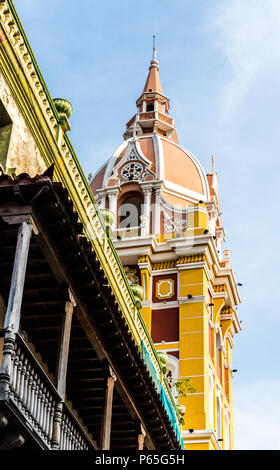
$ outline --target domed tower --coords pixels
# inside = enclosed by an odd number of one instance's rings
[[[91,187],[100,208],[112,211],[115,217],[112,227],[113,239],[131,284],[142,284],[144,292],[141,312],[158,351],[167,353],[169,375],[174,383],[179,382],[183,393],[176,398],[180,404],[186,407],[183,429],[183,438],[187,449],[233,449],[232,369],[231,354],[234,334],[241,329],[236,307],[240,301],[234,273],[231,267],[229,250],[221,251],[226,236],[221,222],[217,175],[213,156],[211,173],[207,175],[194,155],[179,144],[174,120],[169,114],[170,105],[169,98],[163,94],[159,76],[159,65],[154,47],[148,75],[142,94],[136,103],[137,112],[127,123],[123,142],[115,151],[111,157],[94,176]],[[195,391],[184,388],[185,377],[190,377]]]

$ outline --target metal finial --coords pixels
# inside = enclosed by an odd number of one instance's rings
[[[156,53],[155,40],[155,35],[153,35],[153,57],[150,64],[150,68],[153,67],[157,68],[157,70],[159,70],[159,66],[158,61],[156,57]]]
[[[215,173],[215,158],[213,154],[212,157],[212,174]]]
[[[153,35],[153,59],[156,59],[156,52],[155,39],[155,35]]]

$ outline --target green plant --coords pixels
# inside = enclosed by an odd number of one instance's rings
[[[174,396],[175,399],[178,399],[180,397],[186,398],[187,394],[194,393],[196,392],[196,388],[192,386],[191,378],[190,377],[186,377],[173,382],[172,378],[172,374],[170,370],[167,370],[167,372],[166,377],[170,387],[175,387],[177,393]],[[181,405],[177,405],[177,409],[180,415],[178,419],[180,424],[184,425],[185,423],[183,416],[185,413],[185,406],[180,404]]]
[[[194,393],[196,392],[196,388],[192,386],[191,379],[190,377],[184,377],[186,378],[179,379],[175,382],[173,384],[174,388],[175,387],[178,394],[178,396],[176,396],[176,398],[181,397],[186,398],[187,394]]]

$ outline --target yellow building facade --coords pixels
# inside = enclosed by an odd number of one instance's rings
[[[187,150],[179,144],[175,123],[169,115],[170,101],[163,93],[159,77],[159,66],[154,49],[148,76],[143,92],[137,102],[137,112],[127,124],[123,142],[92,179],[91,187],[100,208],[115,216],[112,225],[112,237],[131,284],[142,284],[143,296],[141,313],[158,351],[167,354],[167,368],[175,398],[185,409],[182,433],[186,450],[217,450],[234,449],[232,385],[233,376],[232,363],[232,351],[234,334],[239,332],[241,327],[236,308],[240,301],[235,275],[231,266],[229,250],[223,250],[225,235],[221,220],[217,175],[213,157],[211,173],[206,175],[198,160]],[[196,392],[177,397],[174,383],[189,377]]]

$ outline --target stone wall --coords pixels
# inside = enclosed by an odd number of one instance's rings
[[[23,117],[20,112],[14,99],[2,75],[0,73],[0,98],[10,117],[13,124],[12,126],[12,130],[6,162],[4,170],[15,169],[15,174],[27,173],[32,177],[42,173],[46,170],[46,166],[41,156],[35,141]]]

